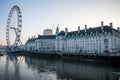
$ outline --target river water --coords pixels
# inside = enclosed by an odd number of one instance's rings
[[[23,56],[3,55],[5,56],[0,56],[0,80],[120,80],[120,69],[119,62],[117,63],[111,64],[113,63],[101,61],[87,60],[72,61],[70,60],[59,60],[44,58],[45,59],[38,57]]]

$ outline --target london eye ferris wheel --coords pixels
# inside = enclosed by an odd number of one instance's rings
[[[6,39],[7,47],[13,46],[17,46],[22,45],[22,43],[20,39],[22,26],[22,19],[21,12],[20,8],[16,5],[14,6],[13,6],[9,13],[7,21],[6,30]],[[12,16],[16,10],[17,14],[17,26],[15,27],[11,27],[11,25],[10,27],[11,23]],[[15,38],[14,43],[11,43],[10,40],[10,32],[12,28],[15,32],[16,37]]]

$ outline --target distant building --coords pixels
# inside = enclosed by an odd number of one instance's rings
[[[78,26],[78,30],[70,32],[68,32],[68,28],[65,28],[65,31],[61,31],[59,34],[59,29],[57,26],[56,32],[56,36],[54,35],[39,35],[38,38],[33,39],[29,39],[27,42],[26,47],[27,45],[28,50],[47,51],[55,51],[65,53],[72,53],[76,54],[83,53],[94,53],[98,54],[105,53],[114,53],[120,51],[120,28],[114,29],[112,23],[111,23],[108,25],[103,25],[103,22],[101,22],[101,25],[97,27],[91,28],[87,28],[87,25],[85,25],[85,29],[81,30],[80,27],[81,26]]]
[[[25,44],[26,50],[28,51],[32,50],[30,51],[35,51],[36,50],[35,47],[36,46],[35,43],[36,38],[30,38],[32,39],[29,38]]]
[[[36,50],[39,51],[55,51],[55,44],[56,36],[54,35],[39,35],[35,42],[36,46]]]
[[[4,54],[6,50],[6,46],[0,45],[0,53]]]
[[[55,42],[56,36],[54,35],[38,35],[38,38],[28,39],[28,41],[26,43],[26,50],[27,50],[30,51],[28,50],[35,51],[55,51]]]
[[[52,35],[52,29],[45,29],[43,33],[43,35]]]

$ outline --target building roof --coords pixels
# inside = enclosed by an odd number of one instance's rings
[[[38,38],[34,38],[28,39],[26,43],[25,44],[33,42],[35,42],[36,39],[55,39],[57,37],[54,35],[38,35]]]
[[[39,34],[38,39],[55,39],[56,37],[56,35],[40,35]]]
[[[85,35],[87,32],[87,34],[91,34],[92,32],[92,34],[101,33],[104,31],[104,32],[108,32],[112,33],[112,28],[109,26],[103,26],[103,31],[101,30],[101,26],[97,27],[91,28],[88,28],[85,33],[85,29],[81,30],[80,31],[78,34],[78,30],[69,32],[68,31],[67,36],[72,35],[77,35],[75,34],[81,35],[79,34]],[[65,36],[65,32],[63,31],[61,31],[58,36]],[[113,30],[119,32],[117,30],[113,29]]]
[[[31,38],[30,40],[29,38],[25,44],[32,42],[35,42],[36,38]]]
[[[84,35],[89,34],[93,33],[91,34],[96,34],[105,32],[113,34],[112,33],[112,31],[114,31],[118,33],[120,33],[119,31],[109,26],[103,26],[103,30],[101,30],[101,26],[97,27],[91,28],[88,28],[85,33],[85,29],[81,30],[80,31],[78,34],[78,30],[74,31],[68,32],[66,37],[74,35],[75,37],[76,33],[78,35],[82,35],[80,34]],[[38,38],[36,38],[28,39],[26,43],[33,42],[37,39],[55,39],[56,37],[56,35],[38,35]],[[65,31],[61,31],[58,35],[59,36],[65,36]]]
[[[64,33],[66,32],[62,31],[57,35],[60,36],[64,36],[66,34]]]

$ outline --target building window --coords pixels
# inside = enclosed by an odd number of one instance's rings
[[[105,49],[108,49],[108,39],[106,37],[104,40],[104,45]]]

